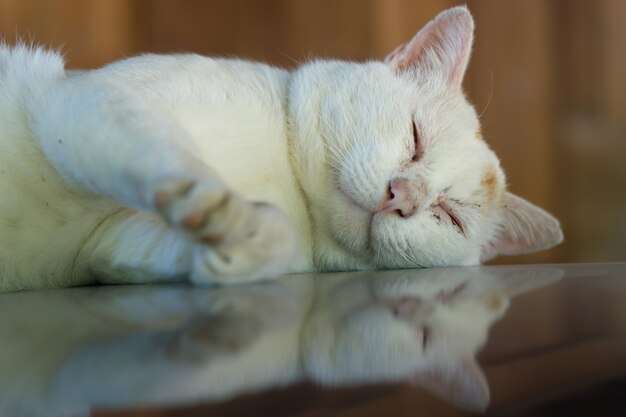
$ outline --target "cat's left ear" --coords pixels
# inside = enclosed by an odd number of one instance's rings
[[[471,15],[466,7],[462,6],[449,9],[441,13],[430,22],[409,42],[400,46],[385,58],[385,62],[397,72],[416,71],[438,76],[454,88],[460,88],[469,60],[473,39],[474,23]]]
[[[518,255],[547,249],[562,242],[563,234],[558,220],[542,209],[515,195],[507,192],[505,195],[502,219],[500,229],[495,237],[482,248],[481,255],[481,262],[491,259],[500,254],[505,255]]]
[[[474,359],[470,358],[453,364],[435,365],[430,369],[420,372],[412,377],[412,382],[427,390],[436,396],[461,408],[475,412],[483,412],[488,406],[490,397],[489,388],[483,373]]]

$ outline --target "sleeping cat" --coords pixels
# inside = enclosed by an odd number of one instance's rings
[[[292,72],[252,62],[187,55],[142,55],[87,72],[66,72],[61,54],[36,48],[0,45],[0,291],[105,283],[170,281],[188,279],[195,283],[234,283],[274,277],[286,272],[324,271],[476,264],[499,254],[516,254],[547,248],[563,240],[559,224],[549,213],[505,191],[505,178],[496,156],[481,138],[477,115],[460,88],[470,55],[474,22],[466,8],[456,7],[440,14],[407,43],[397,48],[382,62],[310,61]]]
[[[59,291],[0,294],[0,338],[10,333],[0,346],[0,416],[88,416],[91,409],[186,404],[198,401],[215,401],[307,380],[329,387],[408,381],[466,409],[481,410],[489,404],[489,387],[474,357],[486,340],[490,326],[506,313],[510,297],[557,282],[563,272],[558,269],[523,267],[492,267],[484,268],[452,268],[289,276],[272,282],[207,289],[182,286],[111,286],[97,289],[83,288]],[[32,346],[47,346],[33,356]]]

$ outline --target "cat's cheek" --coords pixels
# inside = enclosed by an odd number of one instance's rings
[[[430,215],[424,214],[405,219],[389,216],[374,216],[372,223],[370,245],[378,266],[388,268],[409,268],[447,266],[478,265],[479,261],[480,250],[479,245],[467,239],[450,227],[439,225]]]
[[[370,212],[374,212],[386,199],[387,182],[386,178],[391,175],[381,175],[380,172],[392,172],[386,166],[378,166],[369,158],[362,158],[358,163],[354,163],[353,166],[348,165],[344,167],[338,176],[337,181],[337,190],[352,205],[356,206],[360,209]],[[363,167],[369,167],[365,170]]]
[[[334,238],[338,240],[344,247],[351,251],[359,253],[363,253],[367,251],[367,244],[370,225],[371,214],[353,203],[342,194],[338,194],[329,213],[330,219],[330,232]]]

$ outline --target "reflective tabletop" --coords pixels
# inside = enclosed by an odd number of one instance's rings
[[[556,416],[601,415],[626,415],[621,398],[626,382],[626,263],[601,264],[500,266],[296,275],[253,285],[218,288],[175,285],[107,286],[0,294],[0,417],[9,416],[198,416],[202,415],[349,416],[407,415],[450,416],[475,414]],[[609,413],[596,414],[600,406]]]

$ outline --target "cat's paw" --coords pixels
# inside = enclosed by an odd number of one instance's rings
[[[191,274],[191,280],[196,283],[227,283],[246,282],[275,277],[286,272],[292,259],[297,243],[295,230],[285,215],[273,206],[262,203],[251,203],[225,188],[219,183],[178,180],[165,183],[155,195],[155,205],[169,223],[185,231],[202,244],[196,251]]]
[[[160,185],[154,197],[154,205],[159,212],[169,223],[191,235],[196,239],[209,244],[223,244],[230,240],[237,240],[247,232],[249,227],[245,219],[250,218],[251,207],[224,187],[219,181],[198,181],[187,179],[179,179],[164,182]]]
[[[251,226],[250,232],[239,239],[205,250],[200,250],[196,252],[192,269],[191,280],[196,283],[233,283],[250,282],[279,276],[287,271],[291,262],[297,243],[295,231],[289,221],[278,209],[266,204],[252,204],[254,209],[247,220]]]

